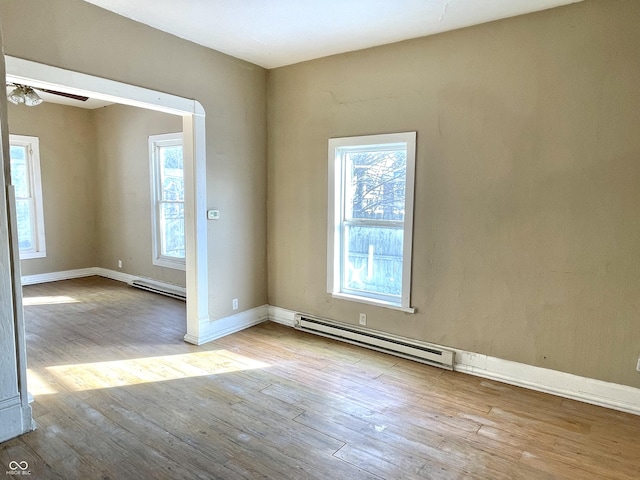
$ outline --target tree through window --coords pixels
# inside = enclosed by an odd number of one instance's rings
[[[346,296],[356,299],[365,299],[392,306],[409,308],[411,239],[413,194],[413,175],[415,159],[415,133],[410,133],[331,139],[329,143],[330,178],[329,247],[329,291],[336,296]]]

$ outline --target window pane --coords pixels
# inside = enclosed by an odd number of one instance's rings
[[[160,203],[160,210],[161,248],[161,255],[178,258],[185,258],[185,248],[184,241],[185,237],[184,226],[184,204],[180,203]]]
[[[184,184],[183,165],[182,146],[169,146],[167,147],[160,147],[159,151],[160,157],[161,190],[162,200],[175,201],[184,201]]]
[[[26,147],[22,146],[11,145],[10,148],[10,155],[11,159],[20,160],[25,160],[26,158]]]
[[[11,182],[15,188],[16,196],[20,198],[26,198],[30,196],[27,163],[26,147],[22,146],[10,146],[11,170]]]
[[[18,234],[19,250],[34,250],[35,248],[33,237],[30,206],[30,201],[26,200],[16,199],[16,206]]]
[[[344,236],[345,260],[343,270],[343,289],[354,290],[399,297],[402,291],[403,230],[399,228],[364,226],[344,226]]]
[[[39,155],[39,139],[36,137],[10,134],[9,138],[10,144],[10,171],[11,183],[15,190],[17,238],[21,259],[32,258],[40,258],[46,256],[42,193],[39,171],[40,160]]]
[[[393,151],[359,152],[347,153],[347,174],[345,212],[345,218],[362,219],[389,220],[404,221],[405,205],[406,150],[395,150]]]

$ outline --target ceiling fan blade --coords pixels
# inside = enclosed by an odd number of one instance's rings
[[[89,97],[72,94],[70,93],[55,91],[47,89],[38,88],[38,90],[39,90],[43,92],[60,96],[80,101],[86,101],[90,98]]]

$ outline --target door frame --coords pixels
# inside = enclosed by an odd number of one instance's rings
[[[32,86],[87,96],[101,100],[178,115],[182,116],[184,141],[183,151],[185,191],[186,293],[186,318],[187,322],[184,340],[190,343],[200,344],[203,327],[208,324],[209,316],[207,245],[208,241],[206,213],[206,145],[205,110],[198,101],[112,80],[42,64],[12,56],[5,56],[6,74],[7,80],[17,83],[24,83]]]

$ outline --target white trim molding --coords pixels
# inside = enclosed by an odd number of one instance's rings
[[[44,215],[40,161],[39,137],[13,134],[9,135],[10,146],[21,148],[25,154],[24,165],[25,171],[23,188],[15,187],[13,191],[14,198],[11,202],[18,203],[18,193],[22,190],[22,195],[19,200],[27,202],[31,227],[30,236],[31,249],[25,250],[20,250],[20,260],[40,258],[46,257],[46,241]]]
[[[416,131],[408,132],[334,138],[328,139],[328,178],[327,269],[327,292],[336,298],[402,310],[408,313],[416,312],[410,305],[413,226],[413,214],[416,150]],[[402,220],[374,219],[352,213],[351,203],[355,202],[356,194],[351,187],[352,167],[353,155],[389,152],[405,152],[406,161],[404,172],[404,214]],[[354,267],[348,260],[346,243],[349,229],[362,227],[384,228],[402,231],[401,291],[398,295],[365,289],[363,284],[357,288],[352,285],[347,285],[346,274]],[[368,276],[373,274],[373,246],[369,245]],[[389,179],[384,175],[378,177],[377,182],[388,183]],[[370,175],[363,170],[360,175]],[[394,173],[394,183],[397,178]],[[361,265],[358,271],[365,267]]]
[[[165,167],[163,163],[162,149],[169,148],[178,148],[183,152],[183,132],[178,132],[162,134],[148,136],[151,203],[151,222],[153,235],[152,250],[152,263],[158,266],[186,271],[186,262],[184,254],[180,257],[163,254],[166,240],[165,236],[167,232],[163,231],[161,217],[162,206],[171,205],[175,207],[182,207],[184,213],[184,200],[164,198],[163,174]],[[184,184],[184,168],[173,168],[172,172],[180,171]],[[185,244],[185,239],[183,235],[182,240],[183,249]]]
[[[225,336],[245,329],[269,320],[269,305],[263,305],[233,315],[215,320],[201,322],[200,329],[200,335],[197,337],[187,334],[184,338],[187,342],[197,345],[201,345]]]
[[[562,397],[629,413],[640,415],[640,389],[624,385],[617,384],[511,361],[476,353],[453,348],[455,355],[454,371],[460,372]],[[298,312],[274,306],[269,306],[269,320],[293,328],[295,316]]]
[[[16,394],[15,396],[4,399],[0,402],[0,443],[32,430],[36,428],[31,415],[31,409],[29,405],[23,405],[20,394]]]
[[[632,387],[525,364],[465,351],[456,350],[456,361],[455,370],[469,374],[566,398],[634,414],[640,415],[640,389]]]
[[[130,284],[135,280],[139,279],[143,279],[147,280],[147,278],[133,275],[121,272],[100,267],[95,267],[89,270],[93,273],[91,274]]]
[[[186,295],[186,288],[176,285],[140,276],[133,275],[104,268],[100,267],[91,267],[80,269],[70,270],[32,275],[25,275],[21,277],[21,282],[23,286],[50,282],[66,280],[91,276],[99,276],[126,283],[130,285],[136,280],[142,280],[163,289],[173,290]]]
[[[270,305],[268,309],[269,316],[269,320],[276,323],[291,327],[294,327],[295,323],[295,315],[297,312],[290,310]]]
[[[170,94],[91,75],[35,62],[17,57],[5,55],[6,75],[9,80],[18,83],[28,82],[29,86],[48,89],[57,88],[69,93],[80,95],[91,93],[92,98],[113,103],[117,103],[179,115],[186,114],[204,116],[204,109],[197,101]]]
[[[97,275],[104,276],[97,272],[96,266],[91,268],[87,268],[54,272],[46,273],[42,274],[24,275],[21,276],[21,282],[22,286],[65,280],[84,277]]]

